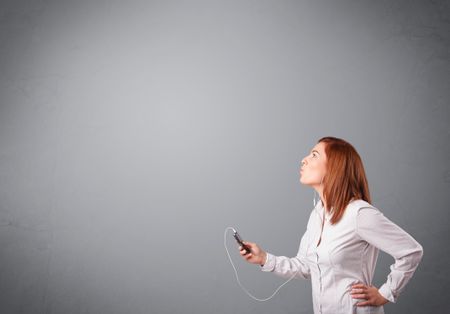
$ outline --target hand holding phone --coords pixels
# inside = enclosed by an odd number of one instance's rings
[[[239,245],[243,247],[242,248],[246,251],[246,254],[251,253],[251,251],[249,247],[244,244],[242,239],[238,233],[235,229],[233,229],[234,233],[234,237]]]

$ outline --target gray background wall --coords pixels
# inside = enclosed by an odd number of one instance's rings
[[[223,245],[224,228],[234,226],[245,238],[278,255],[294,256],[312,207],[313,189],[299,184],[299,163],[320,137],[330,135],[345,138],[359,151],[366,168],[374,205],[423,244],[425,254],[421,265],[398,301],[385,307],[387,313],[443,313],[449,310],[448,299],[450,252],[449,245],[450,121],[450,7],[447,1],[12,1],[1,2],[0,15],[0,312],[10,313],[312,313],[310,281],[291,281],[271,300],[262,304],[252,300],[238,287]],[[230,233],[227,242],[245,287],[260,298],[269,296],[284,280],[241,261]],[[385,280],[394,258],[381,253],[374,282],[379,287]]]

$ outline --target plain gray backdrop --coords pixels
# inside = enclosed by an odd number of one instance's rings
[[[311,282],[299,280],[288,282],[273,299],[262,303],[250,299],[239,287],[224,247],[224,231],[229,225],[237,229],[244,238],[277,255],[294,256],[313,205],[313,189],[298,182],[300,161],[322,136],[336,136],[350,141],[362,156],[374,205],[424,246],[424,259],[396,304],[386,304],[386,313],[449,313],[450,261],[449,233],[450,177],[450,2],[446,1],[21,1],[1,1],[0,16],[0,313],[219,313],[312,313]],[[269,296],[284,280],[241,260],[231,233],[227,233],[227,243],[243,284],[260,299]],[[385,281],[394,258],[381,252],[373,284],[380,287]]]

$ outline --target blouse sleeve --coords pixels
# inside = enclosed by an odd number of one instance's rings
[[[395,263],[390,266],[391,271],[387,277],[387,281],[379,288],[379,293],[388,300],[394,303],[413,275],[421,260],[423,255],[423,248],[415,239],[402,229],[384,216],[382,212],[375,208],[366,207],[360,208],[357,214],[356,225],[356,233],[362,239],[389,254],[395,259]]]
[[[284,256],[276,256],[272,254],[267,252],[266,262],[262,267],[261,265],[261,270],[265,272],[272,272],[281,277],[287,278],[291,277],[296,274],[295,278],[310,279],[310,270],[308,265],[306,261],[306,254],[308,246],[309,240],[309,235],[308,228],[302,237],[297,255],[291,258]]]

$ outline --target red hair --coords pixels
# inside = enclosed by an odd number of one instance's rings
[[[353,146],[349,143],[342,139],[334,137],[324,137],[317,141],[325,143],[325,152],[327,159],[326,174],[323,180],[324,187],[323,192],[323,196],[326,201],[327,206],[326,210],[332,213],[331,224],[335,224],[341,219],[348,204],[353,199],[361,199],[371,204],[371,201],[368,184],[363,164],[359,155]]]

